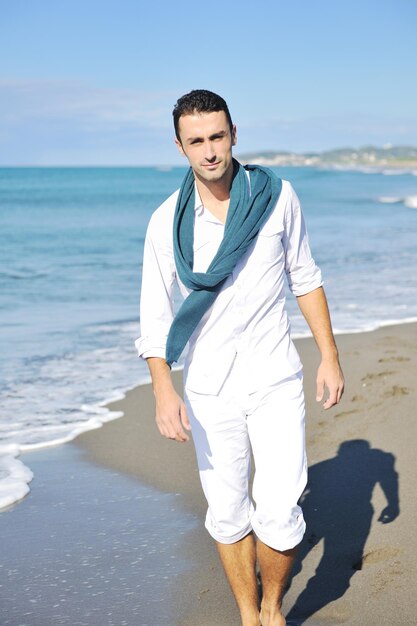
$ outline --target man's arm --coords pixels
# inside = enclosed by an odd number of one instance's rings
[[[141,336],[135,343],[140,357],[146,360],[150,371],[156,403],[156,422],[162,436],[179,441],[186,441],[190,438],[183,429],[190,430],[184,403],[174,388],[171,377],[171,371],[165,360],[165,349],[167,336],[174,316],[173,307],[173,288],[175,280],[175,267],[172,246],[172,214],[176,198],[172,196],[153,215],[148,226],[144,248],[142,282],[140,304]]]
[[[386,453],[379,450],[373,450],[372,452],[375,457],[375,467],[379,467],[379,483],[383,491],[388,503],[386,507],[382,511],[378,519],[381,523],[386,524],[391,522],[397,518],[400,512],[399,503],[399,495],[398,474],[395,469],[395,457],[390,453]]]
[[[325,294],[323,288],[320,287],[304,295],[297,296],[298,305],[312,332],[317,345],[321,354],[321,362],[318,369],[317,376],[317,383],[316,400],[320,402],[324,396],[326,386],[328,390],[328,396],[323,405],[326,410],[339,402],[343,393],[344,385],[344,377],[339,362],[338,351],[335,342],[332,330],[329,311]]]
[[[165,437],[181,442],[185,442],[190,439],[184,429],[191,430],[186,411],[185,405],[182,399],[177,393],[173,385],[171,375],[171,371],[165,359],[156,357],[149,357],[147,362],[151,375],[156,404],[156,422],[160,432]]]
[[[316,397],[317,401],[323,400],[326,385],[330,394],[322,406],[327,409],[339,402],[343,392],[344,382],[343,375],[340,367],[337,348],[334,340],[326,297],[322,288],[321,274],[312,257],[308,241],[308,237],[298,197],[290,184],[289,191],[289,198],[286,205],[283,239],[283,243],[286,255],[286,270],[289,287],[297,298],[298,305],[312,332],[321,354],[321,361],[317,375],[317,390]]]

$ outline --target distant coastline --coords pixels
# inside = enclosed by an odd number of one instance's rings
[[[247,153],[238,155],[238,159],[243,163],[255,162],[261,165],[270,166],[296,166],[329,167],[352,169],[369,168],[378,170],[382,168],[405,169],[417,169],[417,148],[408,146],[395,146],[388,144],[382,147],[368,146],[357,148],[343,148],[320,152],[299,153],[287,151],[263,151]]]
[[[280,150],[264,150],[241,153],[236,153],[236,157],[242,164],[251,163],[268,166],[285,166],[337,169],[349,169],[380,172],[392,170],[399,174],[401,171],[417,173],[417,147],[405,146],[394,146],[386,143],[383,147],[378,147],[369,145],[358,148],[345,147],[319,152],[297,152]],[[10,164],[0,163],[0,170],[29,169],[72,169],[76,170],[97,169],[155,169],[168,172],[178,168],[187,168],[185,163],[168,163],[162,164],[151,163],[145,164],[134,163],[118,164],[93,164],[89,163],[57,164]]]

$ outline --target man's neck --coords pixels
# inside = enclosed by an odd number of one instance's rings
[[[221,180],[212,182],[203,180],[195,176],[197,187],[202,204],[207,209],[218,219],[222,222],[225,223],[230,200],[230,191],[233,175],[233,166],[230,171]]]

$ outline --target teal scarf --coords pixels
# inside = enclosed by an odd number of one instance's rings
[[[188,340],[205,313],[213,303],[222,286],[238,262],[256,238],[259,231],[275,207],[282,188],[282,181],[271,170],[255,165],[248,165],[244,167],[234,160],[234,170],[228,210],[223,239],[206,273],[193,272],[193,253],[195,198],[195,180],[191,167],[184,179],[179,193],[174,218],[173,240],[174,244],[174,257],[178,275],[185,286],[192,290],[181,306],[170,328],[166,349],[166,360],[169,365],[178,360]],[[245,170],[250,171],[250,190],[248,180]]]

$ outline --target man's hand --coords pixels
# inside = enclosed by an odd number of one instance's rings
[[[339,403],[343,393],[344,387],[344,378],[338,359],[327,360],[323,359],[320,364],[317,374],[317,381],[316,401],[320,402],[323,400],[326,387],[328,391],[328,396],[323,405],[324,409],[328,409]]]
[[[309,325],[321,354],[322,359],[317,374],[317,383],[316,400],[319,402],[323,400],[325,393],[326,386],[328,390],[328,396],[323,405],[324,409],[329,409],[340,401],[343,392],[344,384],[344,377],[339,362],[338,353],[333,334],[326,296],[322,287],[320,287],[304,295],[297,297],[297,301],[301,311]]]
[[[190,439],[185,430],[191,431],[191,427],[187,415],[185,405],[183,401],[174,388],[171,377],[171,371],[164,358],[150,357],[146,360],[151,374],[156,404],[156,422],[160,432],[164,436],[170,439],[180,442],[185,442]]]
[[[391,522],[397,518],[399,514],[399,508],[397,504],[393,504],[385,507],[378,518],[378,521],[382,523],[382,524],[386,524]]]
[[[164,436],[170,439],[180,442],[185,442],[190,439],[184,429],[190,431],[191,427],[188,419],[184,402],[174,389],[165,388],[162,392],[155,394],[156,398],[156,422],[160,432]]]

